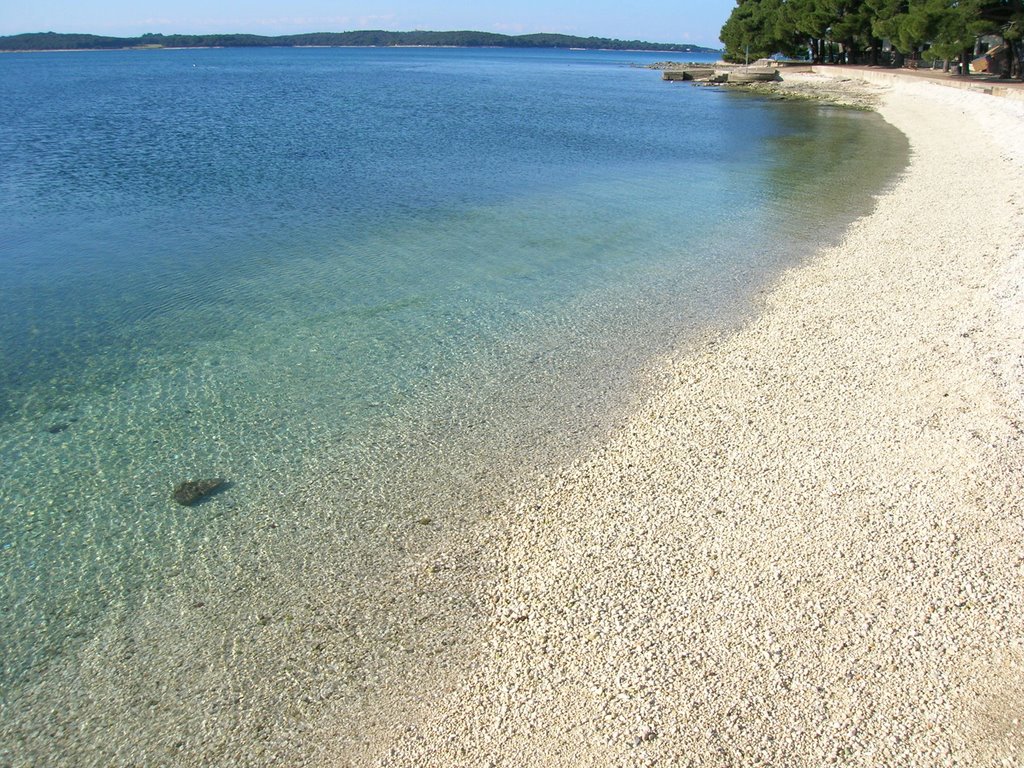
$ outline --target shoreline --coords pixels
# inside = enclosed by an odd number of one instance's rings
[[[91,558],[70,527],[45,554],[57,578],[26,565],[42,561],[28,541],[11,576],[36,576],[36,584],[6,585],[20,611],[10,622],[4,726],[7,760],[123,761],[165,752],[180,764],[272,761],[301,764],[317,752],[324,723],[352,722],[351,743],[367,731],[369,700],[395,680],[414,691],[456,676],[450,670],[478,635],[480,583],[494,583],[493,548],[474,538],[491,520],[506,521],[541,472],[551,474],[599,445],[630,410],[647,365],[716,319],[735,329],[770,278],[813,251],[812,245],[776,249],[771,238],[733,239],[731,246],[714,246],[721,219],[709,216],[705,252],[735,262],[733,271],[687,269],[688,227],[676,230],[678,178],[667,175],[644,191],[635,172],[565,191],[483,210],[498,229],[522,216],[537,236],[554,224],[587,218],[539,215],[594,195],[632,225],[649,245],[640,249],[608,234],[609,256],[632,276],[617,286],[566,272],[565,285],[580,296],[491,344],[418,386],[406,406],[382,396],[371,410],[372,428],[339,434],[310,397],[321,391],[314,381],[292,391],[273,372],[296,371],[314,361],[316,348],[274,345],[276,324],[257,322],[217,343],[217,359],[233,361],[226,367],[188,366],[168,384],[161,371],[178,369],[152,360],[144,375],[116,389],[117,398],[88,396],[68,410],[24,411],[23,426],[3,435],[63,452],[41,450],[40,465],[89,466],[96,445],[104,445],[101,486],[123,488],[140,500],[133,505],[164,527],[157,537],[134,525]],[[821,239],[821,228],[798,216],[822,184],[838,184],[851,164],[831,147],[866,147],[865,138],[884,138],[894,165],[905,164],[906,144],[894,129],[872,131],[859,127],[860,119],[834,113],[835,120],[810,120],[811,139],[824,153],[816,159],[784,147],[768,173],[755,174],[773,185],[792,178],[792,215],[767,215],[786,231]],[[152,423],[183,424],[149,403],[194,386],[196,396],[172,399],[171,415],[209,410],[243,440],[225,442],[206,476],[240,480],[238,488],[191,512],[171,504],[170,491],[199,461],[146,460]],[[91,486],[46,471],[54,486],[34,485],[34,498],[78,497],[80,520],[118,519]],[[707,93],[671,94],[651,80],[645,84],[670,106],[659,132],[668,140],[679,95],[750,109],[749,100]],[[869,210],[872,190],[893,174],[864,168],[873,183],[857,183],[839,199],[857,199],[856,210]],[[210,434],[207,417],[184,422],[185,440],[159,429],[163,445],[189,444],[193,435]],[[759,104],[755,111],[769,121],[816,111]],[[556,237],[541,258],[553,266],[569,255]],[[397,245],[422,243],[423,228],[401,226]],[[686,301],[688,282],[705,285],[708,300]],[[637,193],[653,203],[650,214],[625,201]],[[323,330],[316,337],[343,347],[345,336]],[[741,206],[762,221],[764,207],[752,199]],[[479,218],[466,232],[484,234],[493,228]],[[307,324],[285,322],[284,326],[306,338]],[[256,341],[272,355],[251,355],[248,347]],[[560,270],[543,267],[549,289]],[[831,241],[845,227],[837,222],[826,228]],[[621,73],[633,83],[649,76],[641,72]],[[201,343],[191,358],[210,361]],[[238,392],[232,403],[220,400],[219,392]],[[280,440],[263,435],[271,422]],[[403,333],[416,344],[425,334]],[[16,464],[12,477],[30,475]],[[315,434],[295,425],[317,425]]]
[[[543,483],[521,502],[497,572],[505,574],[493,591],[480,655],[439,699],[417,701],[424,715],[403,722],[377,723],[372,744],[336,744],[355,764],[418,764],[999,765],[1024,761],[1024,735],[1019,718],[1024,687],[1024,587],[1019,550],[1024,485],[1020,446],[1024,435],[1022,238],[1024,211],[1011,197],[1024,179],[1024,143],[1014,135],[1024,104],[901,78],[881,94],[880,114],[910,138],[911,164],[870,214],[851,225],[843,242],[784,275],[766,298],[764,311],[738,333],[666,362],[666,382],[604,447]],[[986,199],[972,207],[955,179],[985,178]],[[410,706],[410,693],[391,693]]]
[[[1019,515],[1004,499],[1020,498],[1020,461],[1012,451],[1024,419],[1004,402],[1020,390],[1021,315],[1020,210],[1009,200],[1020,182],[1024,146],[990,146],[971,154],[975,125],[948,130],[926,114],[982,113],[986,99],[952,92],[933,103],[918,94],[883,99],[895,126],[914,126],[915,164],[894,178],[872,212],[843,230],[842,206],[823,199],[814,209],[847,239],[771,279],[742,318],[653,360],[644,354],[620,410],[600,409],[594,433],[574,431],[572,460],[544,449],[535,465],[525,451],[505,472],[468,476],[468,466],[441,458],[520,449],[523,433],[502,429],[495,398],[478,399],[449,430],[417,432],[399,412],[365,463],[389,461],[408,481],[391,490],[359,467],[323,467],[333,483],[311,484],[197,541],[198,573],[174,571],[160,588],[113,606],[107,627],[2,704],[10,723],[7,760],[23,765],[42,755],[181,765],[230,761],[324,765],[799,764],[942,764],[913,754],[858,753],[861,742],[914,741],[879,716],[861,717],[866,700],[894,701],[880,675],[905,683],[901,666],[870,655],[887,644],[923,646],[924,660],[908,670],[941,669],[941,707],[928,687],[925,708],[897,700],[901,718],[955,732],[939,716],[966,680],[1005,677],[1011,695],[1023,680],[1018,645],[987,667],[937,667],[931,613],[924,622],[913,591],[922,581],[937,597],[927,605],[953,628],[943,636],[990,663],[1003,649],[977,643],[975,619],[1002,622],[996,636],[1020,637]],[[955,179],[975,180],[974,162],[992,169],[985,211],[964,216],[965,197]],[[1009,730],[1019,705],[1011,697],[984,699]],[[1011,137],[1021,117],[998,108],[986,128]],[[948,745],[951,754],[980,765],[971,737]],[[527,425],[539,433],[558,416],[540,408]],[[437,451],[438,462],[408,462],[419,449]],[[385,518],[370,509],[378,496],[388,504]],[[340,526],[341,514],[364,522],[357,528]],[[607,372],[608,350],[594,359]],[[502,382],[494,398],[515,392]],[[865,98],[884,92],[860,85]]]

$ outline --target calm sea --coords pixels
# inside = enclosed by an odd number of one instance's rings
[[[707,329],[733,325],[771,277],[835,235],[905,161],[903,140],[874,115],[804,104],[774,103],[717,89],[663,83],[657,72],[635,66],[666,58],[665,53],[404,49],[274,49],[35,54],[0,56],[0,605],[0,681],[7,718],[26,686],[42,685],[115,625],[130,621],[167,591],[186,594],[201,582],[204,596],[189,606],[215,602],[218,582],[244,607],[254,593],[250,562],[274,574],[305,540],[316,553],[294,579],[320,569],[341,582],[370,584],[410,551],[409,530],[442,541],[501,503],[490,497],[572,457],[609,427],[633,394],[643,364]],[[177,482],[224,477],[228,486],[197,507],[181,507],[170,498]],[[276,609],[288,603],[288,578],[279,574],[262,581]],[[199,608],[187,621],[202,638],[205,618]],[[288,546],[274,545],[269,530],[289,531]],[[274,619],[257,606],[250,613],[260,627]]]

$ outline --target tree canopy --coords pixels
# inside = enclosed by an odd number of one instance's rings
[[[747,55],[760,57],[776,54],[805,56],[819,62],[829,58],[829,51],[841,49],[846,60],[862,60],[868,55],[874,64],[883,40],[888,40],[895,51],[905,56],[923,55],[936,59],[967,58],[978,37],[989,35],[1001,37],[1008,47],[1015,74],[1020,74],[1021,37],[1024,30],[1024,0],[737,0],[737,4],[721,31],[727,58],[740,61]]]

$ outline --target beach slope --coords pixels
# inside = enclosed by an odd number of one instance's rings
[[[897,81],[878,93],[880,114],[909,137],[911,164],[869,215],[852,224],[841,243],[781,277],[758,314],[741,331],[666,362],[664,385],[603,448],[546,482],[521,503],[491,602],[490,623],[471,673],[453,683],[421,722],[405,722],[394,737],[347,753],[350,760],[399,765],[1024,765],[1024,554],[1024,202],[1024,103],[917,82]]]

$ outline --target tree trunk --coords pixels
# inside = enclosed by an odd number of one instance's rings
[[[856,43],[851,40],[842,43],[842,52],[841,54],[843,62],[848,65],[859,63],[862,61],[862,52],[856,47]]]
[[[1020,77],[1021,73],[1020,62],[1020,49],[1017,43],[1011,40],[1004,40],[1007,48],[1007,53],[1008,59],[1006,68],[1003,76],[1007,78]]]

